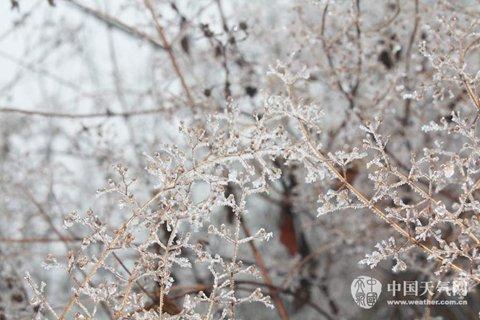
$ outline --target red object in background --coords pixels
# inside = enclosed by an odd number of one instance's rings
[[[297,240],[294,223],[292,215],[284,213],[282,215],[282,221],[280,227],[280,239],[281,243],[285,246],[288,251],[290,255],[295,256],[298,252],[298,245]]]

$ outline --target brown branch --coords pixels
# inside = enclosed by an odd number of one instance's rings
[[[281,319],[289,319],[288,313],[283,302],[278,294],[279,291],[277,287],[274,287],[271,279],[269,275],[268,270],[265,265],[263,258],[257,248],[253,241],[248,241],[249,244],[257,264],[260,270],[263,279],[266,285],[268,286],[270,295],[276,307],[276,309]],[[246,237],[251,237],[251,233],[245,223],[243,219],[240,219],[241,225]]]
[[[326,24],[328,13],[329,3],[328,5],[328,1],[324,8],[322,15],[320,29],[320,37],[322,48],[324,52],[327,59],[328,65],[331,73],[335,80],[335,84],[336,84],[339,90],[345,97],[348,100],[350,109],[353,109],[354,105],[354,99],[351,93],[346,90],[343,86],[341,82],[340,78],[337,72],[337,68],[334,64],[332,54],[331,56],[330,44],[327,43],[325,32],[326,28]]]
[[[96,10],[86,6],[75,0],[63,0],[79,9],[86,14],[91,16],[110,27],[112,27],[123,32],[125,34],[134,38],[138,39],[145,40],[155,48],[160,49],[164,49],[161,43],[156,39],[142,31],[134,27],[128,25],[116,18],[105,13]]]
[[[395,6],[395,10],[393,14],[382,22],[381,22],[374,26],[370,29],[365,32],[367,33],[377,33],[383,29],[384,29],[388,27],[393,23],[400,13],[401,10],[400,5],[400,1],[396,0]]]
[[[91,113],[79,114],[58,112],[40,111],[11,108],[3,107],[5,108],[0,108],[0,113],[20,114],[22,115],[35,116],[57,118],[77,119],[94,118],[117,117],[125,117],[146,115],[158,113],[162,112],[168,109],[162,108],[155,108],[142,110],[138,110],[125,112],[116,112],[107,110],[106,112]]]
[[[480,100],[476,94],[474,92],[472,88],[468,82],[465,78],[466,77],[462,75],[461,77],[464,84],[467,90],[469,96],[472,101],[476,107],[478,112],[479,110],[480,112]]]
[[[324,245],[319,248],[303,258],[303,259],[297,262],[290,270],[283,281],[281,285],[282,288],[286,288],[289,284],[294,275],[295,274],[299,274],[301,269],[311,260],[312,260],[324,253],[330,250],[334,247],[338,245],[338,242],[332,242]]]
[[[420,21],[419,8],[419,0],[414,0],[415,10],[414,23],[412,32],[410,36],[406,51],[405,72],[405,87],[407,91],[411,90],[409,75],[410,71],[411,61],[411,54],[414,41],[417,33],[418,27]],[[403,119],[404,128],[408,125],[408,120],[410,116],[412,99],[408,98],[405,101],[405,113]]]
[[[60,239],[44,238],[21,238],[17,239],[13,238],[9,238],[1,237],[0,242],[5,243],[41,243],[62,242],[77,242],[82,241],[82,238],[64,238]]]
[[[477,109],[477,111],[480,111],[480,98],[476,95],[469,82],[465,74],[460,74],[461,79],[466,88],[467,93],[471,100],[473,102]],[[479,37],[470,42],[462,52],[460,56],[460,63],[464,65],[465,57],[471,49],[477,45],[480,41],[480,37]]]
[[[238,280],[237,283],[240,284],[246,284],[250,285],[267,287],[270,290],[276,290],[284,294],[290,295],[294,297],[297,297],[296,293],[288,289],[284,289],[276,286],[274,285],[268,285],[268,284],[255,281],[243,280]],[[304,300],[307,305],[308,305],[319,313],[323,315],[326,319],[331,320],[332,320],[332,317],[317,304],[308,299],[301,298],[299,298]],[[242,287],[238,289],[242,290]]]
[[[144,0],[145,5],[149,11],[154,22],[157,31],[161,39],[163,46],[167,52],[173,68],[176,74],[179,79],[184,90],[188,100],[191,107],[193,107],[195,104],[194,100],[189,88],[178,64],[176,57],[164,31],[163,27],[160,24],[156,16],[154,6],[151,0]]]

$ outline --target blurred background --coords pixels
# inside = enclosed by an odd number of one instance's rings
[[[148,199],[159,182],[145,171],[147,155],[154,154],[164,143],[184,148],[186,143],[179,135],[180,122],[195,126],[233,101],[246,117],[259,110],[267,96],[283,90],[281,85],[266,74],[279,59],[295,70],[306,64],[311,75],[297,93],[306,103],[317,102],[325,111],[320,140],[328,151],[345,150],[363,144],[358,125],[378,112],[384,116],[398,165],[409,168],[410,153],[429,144],[428,136],[417,136],[423,123],[449,114],[452,109],[469,110],[465,90],[454,84],[443,84],[444,92],[432,90],[442,79],[435,78],[435,69],[421,53],[421,44],[425,42],[432,49],[453,46],[446,26],[436,33],[440,17],[448,19],[457,14],[458,31],[467,29],[478,10],[478,3],[435,1],[319,1],[163,0],[155,1],[157,17],[171,46],[171,52],[157,32],[154,20],[142,1],[13,0],[0,3],[0,319],[30,319],[36,310],[28,304],[32,290],[23,279],[27,271],[36,282],[46,282],[46,296],[55,308],[62,308],[71,292],[73,279],[55,263],[66,263],[69,250],[79,249],[88,230],[79,226],[66,230],[63,220],[68,212],[94,210],[107,226],[118,226],[127,215],[113,198],[96,196],[96,192],[114,175],[113,164],[122,163],[137,180],[137,196]],[[383,283],[408,280],[429,281],[431,275],[427,265],[417,264],[406,272],[392,272],[395,261],[382,262],[374,270],[359,264],[378,242],[389,237],[390,231],[382,221],[362,211],[349,210],[317,218],[318,196],[328,190],[342,188],[332,182],[305,183],[306,171],[279,159],[274,164],[284,175],[272,185],[270,194],[256,196],[247,202],[251,213],[244,220],[248,229],[257,230],[261,227],[274,233],[271,240],[257,246],[292,319],[407,319],[437,317],[448,319],[472,319],[478,315],[479,292],[475,289],[466,297],[469,305],[447,307],[387,306],[382,295],[374,308],[367,310],[358,307],[351,297],[351,283],[359,275],[373,276]],[[180,307],[186,292],[181,287],[210,281],[207,270],[174,270],[175,281],[170,298]],[[259,304],[241,306],[238,317],[245,319],[276,319],[279,315]],[[201,229],[192,236],[212,251],[228,258],[232,251]],[[365,186],[369,177],[360,167],[352,166],[345,174],[351,184]],[[211,219],[213,224],[232,223],[228,210],[219,210]],[[253,253],[247,245],[239,253],[245,263],[255,264]],[[135,258],[135,252],[121,256],[123,263],[130,267]],[[263,284],[246,282],[238,285],[248,291]],[[113,318],[107,311],[99,310],[98,319]],[[480,60],[475,52],[470,66],[473,70]],[[205,191],[200,187],[195,191],[200,198]]]

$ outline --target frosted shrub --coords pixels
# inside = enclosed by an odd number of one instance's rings
[[[454,311],[465,316],[476,313],[476,288],[480,281],[480,226],[479,221],[480,157],[478,75],[479,20],[477,6],[451,1],[280,1],[276,3],[224,1],[154,1],[109,3],[104,7],[73,0],[48,2],[57,9],[31,7],[17,23],[24,29],[44,25],[46,34],[32,37],[51,46],[56,59],[70,51],[80,71],[75,75],[62,69],[69,81],[47,72],[56,62],[47,61],[45,67],[35,68],[13,58],[9,59],[42,75],[42,99],[30,102],[52,106],[50,110],[0,107],[1,134],[0,185],[5,195],[0,204],[12,228],[1,227],[2,257],[7,251],[26,274],[22,290],[31,302],[20,311],[2,307],[0,315],[28,314],[39,319],[235,319],[265,318],[330,319],[359,317],[349,293],[351,282],[358,273],[373,274],[384,282],[404,279],[435,283],[437,290],[428,299],[456,294],[471,305]],[[449,313],[434,306],[410,306],[398,310],[377,303],[374,310],[377,317],[449,317]],[[36,14],[37,10],[57,16],[71,32],[68,38]],[[106,26],[107,50],[100,36],[85,42],[83,33]],[[41,261],[26,259],[33,251],[21,243],[43,243]],[[21,145],[32,133],[39,133],[40,157],[31,144]],[[21,74],[4,87],[22,89]],[[69,92],[52,93],[49,86],[69,87]],[[95,56],[110,62],[106,72]],[[11,1],[12,8],[25,7],[23,1]],[[95,199],[91,190],[103,183]],[[42,121],[21,122],[25,117]],[[11,96],[8,105],[20,102]],[[23,231],[35,227],[32,236]],[[3,243],[16,244],[3,250]],[[34,44],[25,39],[26,49]],[[40,265],[46,272],[34,271]]]

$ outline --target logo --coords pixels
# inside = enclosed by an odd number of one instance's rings
[[[354,300],[356,304],[365,309],[369,309],[373,307],[378,300],[382,289],[382,285],[380,281],[372,277],[366,276],[359,276],[352,281],[351,288],[351,293]]]

